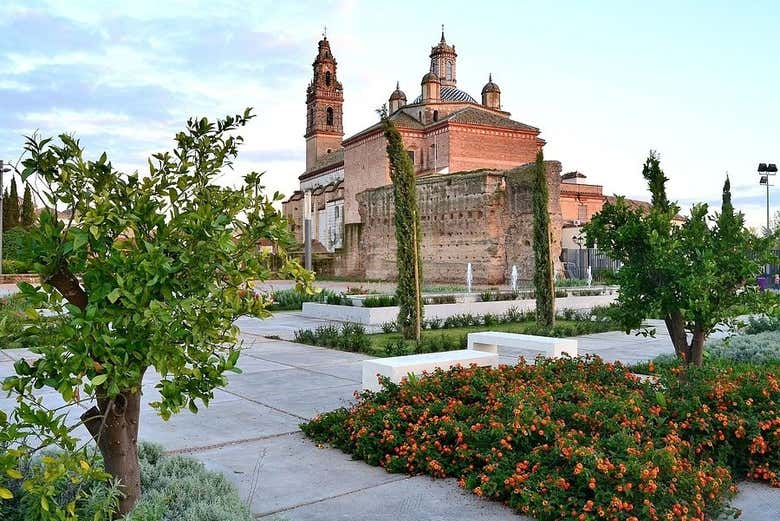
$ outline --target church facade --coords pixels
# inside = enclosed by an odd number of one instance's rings
[[[514,120],[502,105],[501,90],[489,74],[478,101],[457,86],[457,52],[442,33],[440,41],[430,51],[430,69],[421,78],[419,95],[410,101],[398,84],[388,98],[389,117],[400,132],[418,178],[418,200],[423,238],[421,247],[426,281],[461,281],[468,262],[472,263],[476,283],[500,284],[507,280],[513,266],[517,266],[521,279],[531,279],[533,270],[531,184],[532,164],[545,143],[537,127]],[[344,94],[329,41],[323,36],[313,66],[313,77],[306,91],[306,169],[299,178],[300,186],[282,205],[297,240],[302,243],[305,193],[309,193],[312,206],[315,271],[323,275],[385,280],[395,279],[395,240],[393,218],[394,208],[385,139],[380,122],[345,138],[342,113]],[[600,186],[582,184],[581,175],[561,174],[561,163],[547,160],[553,258],[558,262],[563,228],[582,224],[574,215],[589,217],[604,204]]]

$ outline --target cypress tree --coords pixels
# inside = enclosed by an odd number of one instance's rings
[[[6,202],[8,206],[8,224],[7,228],[9,229],[20,226],[20,218],[19,199],[15,177],[12,178],[9,197]]]
[[[534,281],[536,297],[536,320],[540,326],[553,328],[555,319],[553,270],[550,249],[550,220],[548,206],[548,181],[541,149],[537,154],[534,171],[533,198],[534,219],[533,224],[534,276]]]
[[[33,204],[31,190],[29,184],[26,184],[23,198],[23,202],[21,212],[21,225],[26,228],[32,227],[34,223],[35,219],[34,205]]]
[[[392,122],[383,114],[382,121],[387,144],[387,152],[390,165],[390,173],[393,187],[395,210],[395,231],[397,246],[397,262],[398,278],[396,295],[399,307],[398,324],[405,339],[420,341],[423,313],[421,289],[422,285],[422,269],[420,257],[420,222],[417,204],[414,167],[406,151],[400,134]]]

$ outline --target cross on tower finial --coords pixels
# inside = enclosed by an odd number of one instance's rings
[[[325,24],[323,27],[323,34],[322,32],[323,39],[327,39],[327,27]]]
[[[442,24],[441,27],[441,43],[446,43],[444,32],[444,24]]]

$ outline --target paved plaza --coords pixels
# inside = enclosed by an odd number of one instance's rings
[[[268,339],[265,335],[289,337],[294,329],[312,327],[319,322],[303,318],[296,312],[287,312],[264,321],[246,318],[239,321],[245,348],[239,364],[244,373],[230,375],[227,389],[215,391],[214,401],[196,415],[185,411],[164,423],[146,404],[142,413],[141,439],[160,443],[170,451],[192,455],[236,483],[258,519],[299,521],[318,520],[435,520],[468,519],[491,520],[524,519],[502,505],[481,499],[458,488],[454,480],[433,480],[427,477],[391,474],[351,458],[338,450],[317,446],[302,435],[297,425],[317,414],[348,404],[361,383],[361,362],[368,356],[302,345],[283,340]],[[662,324],[657,339],[612,332],[579,337],[580,352],[597,354],[605,359],[635,362],[673,351]],[[737,505],[745,510],[742,519],[748,521],[780,520],[780,489],[747,483],[742,485]],[[31,355],[25,350],[0,351],[0,379],[13,373],[13,359]],[[521,355],[533,358],[537,352],[503,348],[499,353],[501,362],[511,364]],[[148,375],[144,382],[144,403],[154,401],[156,376]],[[60,400],[55,392],[44,393],[45,403],[55,405]],[[0,409],[9,410],[13,405],[12,399],[2,397]]]

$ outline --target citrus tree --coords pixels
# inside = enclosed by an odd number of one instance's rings
[[[721,212],[710,216],[707,203],[694,205],[688,218],[679,224],[674,223],[680,208],[668,199],[666,191],[667,178],[661,168],[659,156],[652,151],[643,166],[643,174],[651,193],[651,206],[647,211],[630,205],[620,196],[613,204],[607,203],[585,227],[589,247],[596,246],[623,264],[616,276],[616,281],[620,286],[616,314],[627,331],[640,328],[646,318],[663,318],[677,355],[689,365],[702,365],[705,340],[719,325],[742,313],[761,310],[755,277],[760,273],[769,253],[770,238],[758,238],[744,227],[744,216],[735,210],[731,201],[730,181],[724,182]]]
[[[236,157],[242,138],[234,133],[253,117],[248,108],[244,113],[211,122],[206,119],[189,119],[185,130],[176,134],[174,151],[152,155],[146,173],[121,174],[113,168],[105,153],[95,160],[88,160],[76,138],[61,134],[59,140],[27,138],[22,180],[34,180],[45,205],[25,255],[42,279],[42,285],[20,284],[20,289],[32,305],[24,320],[23,334],[34,338],[39,358],[32,363],[22,360],[15,365],[16,375],[6,379],[3,388],[19,396],[22,403],[41,387],[55,388],[67,403],[90,401],[94,405],[80,416],[102,455],[106,472],[119,481],[122,497],[117,508],[120,515],[129,512],[141,494],[137,444],[143,378],[150,370],[159,374],[159,397],[151,404],[164,419],[185,408],[197,413],[199,403],[207,406],[215,388],[226,385],[225,371],[235,370],[239,355],[238,330],[233,321],[243,315],[267,316],[268,299],[253,292],[254,281],[268,278],[271,252],[259,244],[275,244],[280,255],[290,241],[287,224],[273,205],[281,196],[265,196],[259,173],[249,173],[239,188],[222,187],[214,182]],[[312,276],[296,263],[285,259],[283,270],[307,288]],[[37,422],[35,413],[27,409],[15,417],[28,428]],[[39,421],[50,424],[49,435],[62,427],[55,416],[42,415]],[[0,457],[0,465],[12,461]]]

